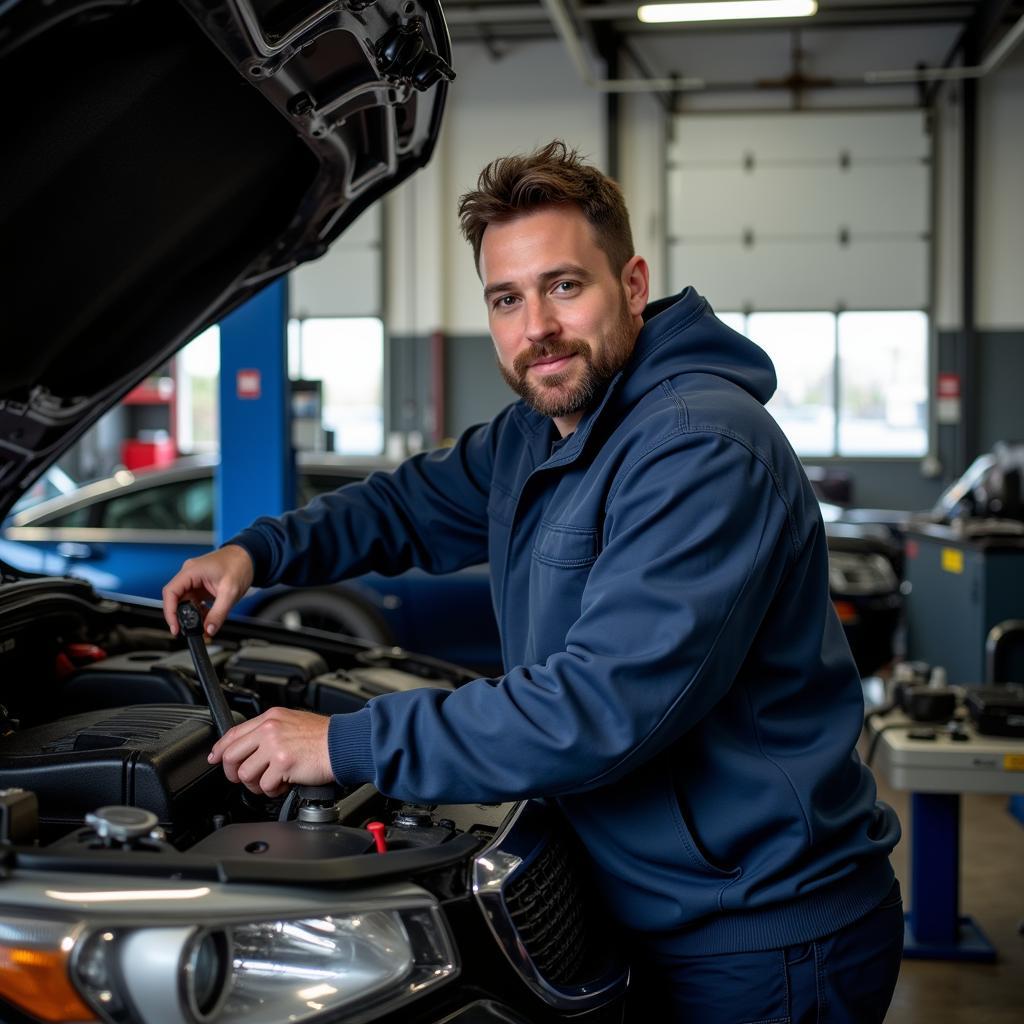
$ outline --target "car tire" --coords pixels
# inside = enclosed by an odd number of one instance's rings
[[[393,645],[394,638],[391,630],[382,616],[368,601],[351,591],[317,589],[313,590],[295,590],[270,601],[258,610],[255,617],[279,623],[289,629],[312,628],[333,632],[383,645]]]

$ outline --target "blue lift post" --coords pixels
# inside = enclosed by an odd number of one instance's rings
[[[904,957],[908,959],[934,959],[993,962],[997,951],[972,918],[959,914],[960,822],[960,794],[913,792],[911,796],[911,909],[905,916]]]
[[[219,400],[221,458],[216,478],[215,532],[219,545],[251,523],[257,515],[277,515],[294,506],[294,455],[290,439],[290,403],[287,358],[288,291],[286,278],[272,283],[221,322],[221,354]]]

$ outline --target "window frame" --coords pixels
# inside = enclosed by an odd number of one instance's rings
[[[890,462],[903,464],[920,462],[934,453],[934,394],[932,382],[935,359],[934,346],[934,317],[929,309],[773,309],[750,308],[742,310],[724,310],[720,313],[716,310],[714,315],[727,318],[742,317],[741,328],[728,324],[748,339],[747,326],[749,317],[754,314],[826,313],[833,317],[832,344],[832,401],[833,417],[830,454],[807,454],[796,452],[801,461],[817,464],[861,462],[866,463]],[[924,316],[926,324],[925,363],[925,447],[920,453],[895,454],[886,453],[872,454],[841,454],[839,446],[842,417],[842,364],[840,358],[840,316],[851,313],[903,313],[907,312],[919,313]]]

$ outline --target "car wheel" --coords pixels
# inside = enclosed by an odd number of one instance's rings
[[[342,634],[384,645],[391,645],[395,642],[392,632],[380,613],[366,600],[350,591],[328,590],[295,590],[270,601],[257,611],[257,617],[279,623],[289,629],[313,628]]]

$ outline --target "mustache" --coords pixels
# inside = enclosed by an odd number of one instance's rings
[[[562,358],[573,355],[579,355],[589,360],[590,354],[590,347],[584,340],[571,340],[554,344],[534,344],[528,349],[518,354],[513,361],[513,370],[519,378],[523,378],[531,365],[541,359]]]

